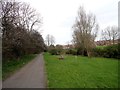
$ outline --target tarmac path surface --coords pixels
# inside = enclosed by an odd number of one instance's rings
[[[31,61],[26,65],[23,67],[13,75],[9,78],[5,80],[2,84],[2,88],[46,88],[46,78],[44,64],[43,55],[41,54],[39,54],[35,59]]]

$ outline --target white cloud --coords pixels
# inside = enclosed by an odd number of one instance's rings
[[[42,28],[44,29],[42,35],[43,33],[43,37],[45,38],[47,34],[52,34],[54,37],[55,35],[56,43],[65,44],[72,39],[72,32],[71,28],[74,22],[75,18],[77,15],[78,8],[82,5],[88,13],[89,11],[95,14],[97,18],[97,20],[101,28],[102,29],[109,25],[117,25],[118,15],[118,1],[120,0],[24,0],[24,2],[29,2],[31,6],[37,10],[42,15],[43,19],[43,26]]]

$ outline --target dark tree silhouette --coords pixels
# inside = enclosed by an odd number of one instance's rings
[[[44,51],[45,47],[44,41],[41,34],[38,32],[36,28],[37,26],[40,27],[42,23],[42,17],[37,14],[37,12],[28,5],[25,3],[20,2],[16,2],[15,0],[10,1],[12,2],[5,1],[1,1],[0,4],[1,7],[0,8],[1,15],[0,16],[1,23],[0,27],[2,30],[2,41],[3,61],[4,59],[15,58],[15,57],[17,58],[21,57],[23,55],[33,53],[39,53],[43,51]]]

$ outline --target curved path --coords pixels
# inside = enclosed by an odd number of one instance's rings
[[[23,67],[13,75],[9,78],[4,81],[2,86],[4,87],[2,88],[46,88],[46,78],[45,74],[44,65],[43,55],[41,54],[39,54],[36,58]]]

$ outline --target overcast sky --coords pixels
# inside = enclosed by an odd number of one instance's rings
[[[101,30],[110,25],[118,25],[118,1],[120,0],[20,0],[29,3],[31,7],[35,8],[38,13],[40,13],[43,18],[43,24],[41,29],[39,29],[40,33],[41,31],[44,39],[45,39],[46,35],[49,34],[53,35],[55,38],[56,44],[66,44],[72,40],[72,25],[74,24],[78,9],[80,6],[84,6],[85,9],[88,13],[91,12],[96,15],[97,21],[99,23],[100,29]]]

